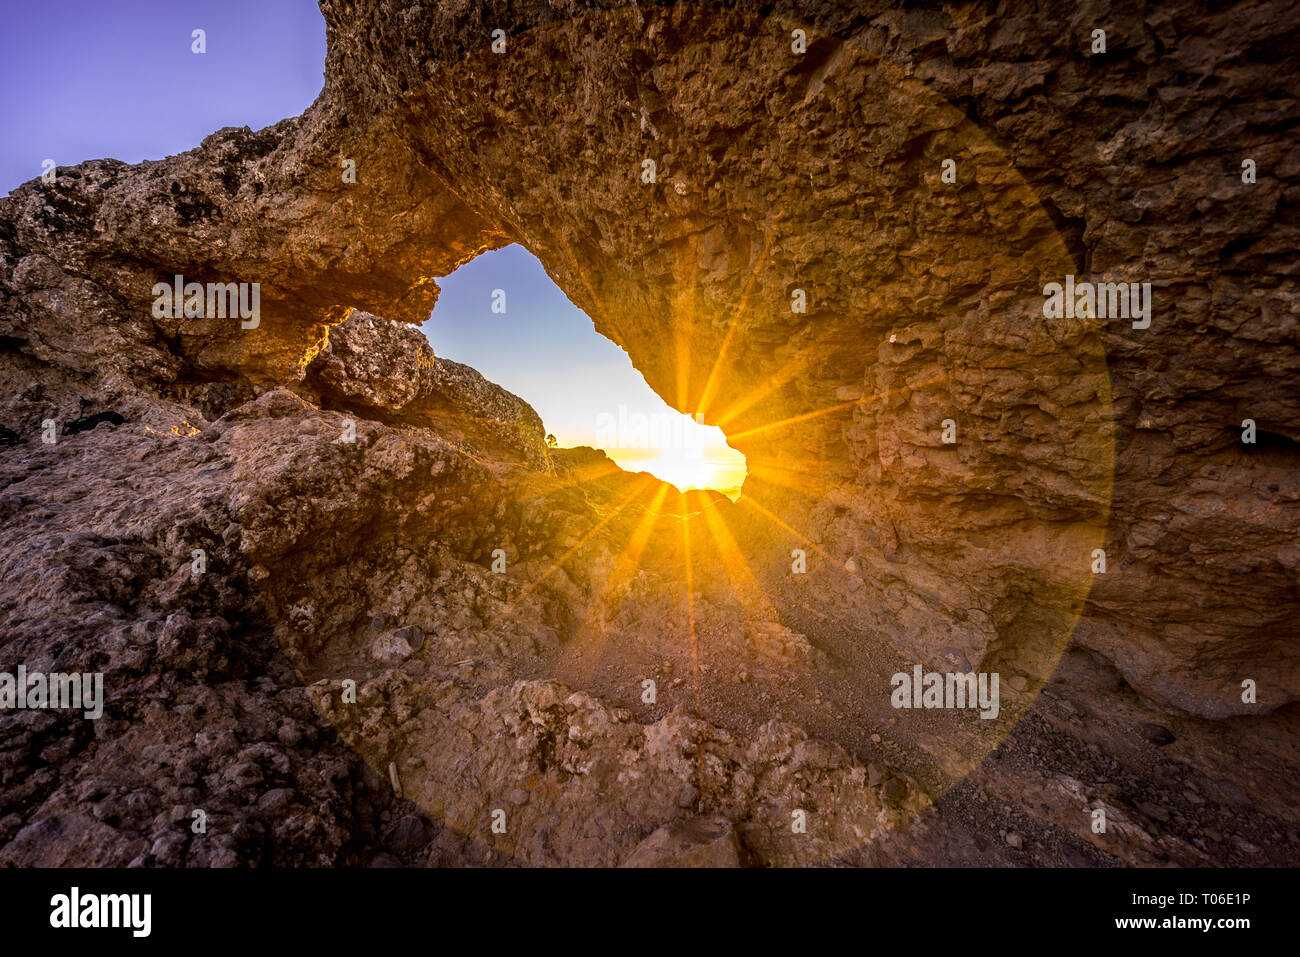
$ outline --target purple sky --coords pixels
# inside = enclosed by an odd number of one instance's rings
[[[316,3],[309,0],[61,0],[56,4],[7,2],[0,31],[0,195],[41,174],[41,161],[49,156],[61,167],[92,158],[114,157],[129,162],[160,158],[197,146],[206,135],[223,126],[263,127],[302,111],[316,98],[323,84],[325,25]],[[206,31],[206,54],[191,53],[191,32],[198,27]]]

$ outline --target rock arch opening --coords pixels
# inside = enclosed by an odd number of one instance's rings
[[[436,355],[471,366],[489,379],[528,402],[539,413],[548,436],[561,448],[590,447],[605,453],[614,463],[628,472],[647,472],[683,491],[712,489],[737,500],[746,476],[745,457],[727,444],[723,430],[672,408],[648,386],[624,350],[595,330],[591,319],[552,282],[539,260],[518,244],[479,254],[438,281],[441,289],[436,307],[422,327]]]

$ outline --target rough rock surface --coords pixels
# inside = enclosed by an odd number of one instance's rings
[[[415,329],[354,310],[345,321],[328,329],[326,343],[308,363],[304,384],[315,389],[318,399],[335,408],[352,408],[370,417],[439,429],[440,433],[455,435],[459,440],[502,445],[517,455],[520,451],[533,466],[544,467],[547,460],[542,420],[529,405],[464,364],[435,356],[424,335]]]
[[[724,817],[690,819],[664,826],[642,841],[627,859],[623,867],[742,867],[741,850],[732,823]]]
[[[95,159],[0,199],[0,422],[31,437],[85,394],[124,413],[126,425],[0,451],[1,668],[104,671],[109,704],[98,722],[35,710],[0,715],[0,863],[619,863],[722,854],[700,821],[725,817],[743,863],[1286,863],[1300,846],[1296,780],[1300,381],[1296,264],[1300,178],[1295,13],[1288,3],[1097,5],[915,10],[833,3],[755,13],[704,5],[594,9],[530,0],[502,7],[324,0],[329,39],[325,90],[306,114],[261,131],[222,129],[187,154],[133,166]],[[468,368],[437,357],[414,329],[437,300],[436,276],[507,242],[522,242],[669,403],[723,427],[751,470],[740,502],[677,494],[588,452],[548,452],[536,413]],[[890,674],[957,661],[1004,675],[1001,719],[889,708]],[[1066,276],[1153,284],[1150,329],[1115,318],[1044,319],[1042,286]],[[219,318],[154,318],[152,288],[178,274],[197,282],[260,282],[259,327]],[[1108,30],[1108,53],[1088,51],[1096,26]],[[808,574],[791,575],[791,549],[806,551]],[[510,33],[506,54],[488,48],[496,26]],[[1089,827],[1098,807],[1115,823],[1104,835]],[[357,183],[342,181],[340,156],[357,161]],[[792,28],[808,30],[807,52],[791,52]]]

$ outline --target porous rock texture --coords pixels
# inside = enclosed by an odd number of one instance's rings
[[[88,393],[127,424],[0,451],[3,666],[105,672],[104,719],[30,711],[0,716],[0,862],[15,864],[593,864],[1288,863],[1300,845],[1295,796],[1300,462],[1297,324],[1297,16],[1287,3],[946,6],[927,11],[861,4],[595,7],[527,0],[507,6],[324,0],[329,45],[323,94],[305,114],[262,131],[222,129],[190,153],[134,166],[94,159],[0,200],[0,423],[32,436]],[[437,302],[436,277],[509,242],[525,245],[670,405],[721,426],[749,464],[739,503],[620,472],[597,450],[550,450],[533,409],[432,348],[414,328]],[[1001,674],[1001,715],[892,709],[890,675],[916,665]],[[1150,328],[1119,318],[1046,318],[1042,287],[1066,278],[1152,284]],[[260,282],[261,322],[153,316],[154,283]]]

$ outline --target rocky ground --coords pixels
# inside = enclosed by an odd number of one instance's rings
[[[822,6],[796,15],[671,6],[577,12],[538,0],[503,10],[329,0],[326,90],[307,113],[262,131],[220,130],[189,154],[136,166],[92,160],[0,199],[0,422],[28,440],[0,450],[0,668],[105,673],[105,717],[22,709],[0,714],[0,864],[630,865],[1285,865],[1299,849],[1296,623],[1300,488],[1294,259],[1297,182],[1294,17],[1283,4],[1137,9],[1052,4],[1033,13]],[[600,451],[551,449],[530,406],[432,349],[415,328],[437,299],[436,276],[509,241],[523,243],[670,403],[723,427],[751,470],[739,502],[620,472]],[[1043,321],[1041,287],[1070,273],[1154,284],[1152,328],[1106,320]],[[1001,674],[1001,716],[891,708],[890,675],[914,665]],[[150,290],[173,276],[262,284],[261,323],[154,315]],[[72,418],[80,394],[126,421],[42,442],[43,421]],[[1094,22],[1110,31],[1106,59],[1087,53]],[[506,55],[481,42],[498,22],[510,28]],[[339,156],[357,159],[357,184],[338,176]],[[1241,183],[1243,154],[1259,164],[1258,183]],[[1241,443],[1245,417],[1257,420],[1259,442]],[[957,156],[958,185],[938,175]]]

